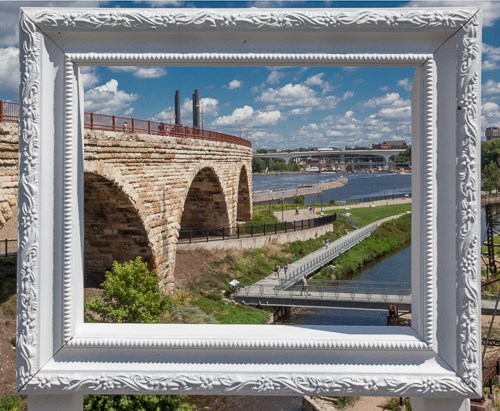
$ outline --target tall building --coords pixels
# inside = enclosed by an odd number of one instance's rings
[[[500,128],[498,127],[487,127],[485,131],[486,139],[489,140],[497,138],[500,138]]]

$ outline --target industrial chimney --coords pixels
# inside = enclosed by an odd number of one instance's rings
[[[177,90],[175,92],[175,124],[176,126],[180,126],[181,124],[181,119],[180,100],[180,92],[181,91]]]
[[[195,89],[195,91],[193,95],[193,128],[195,128],[199,129],[200,127],[200,100],[199,89]]]

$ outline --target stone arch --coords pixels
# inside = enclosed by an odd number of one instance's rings
[[[250,181],[248,173],[247,168],[243,165],[240,170],[238,186],[237,201],[237,221],[248,221],[251,219],[252,209],[252,202],[249,181]]]
[[[206,166],[200,168],[195,174],[189,185],[189,189],[185,198],[180,225],[180,231],[191,230],[205,230],[216,229],[230,226],[230,221],[226,197],[221,180],[213,167]]]
[[[84,287],[94,287],[100,284],[104,278],[104,272],[111,267],[113,261],[123,262],[128,261],[140,255],[150,268],[154,267],[152,250],[144,224],[130,197],[113,181],[99,174],[85,171],[84,177]]]

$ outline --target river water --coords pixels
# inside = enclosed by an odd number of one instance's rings
[[[313,185],[328,181],[332,181],[343,177],[349,179],[348,184],[340,188],[325,191],[321,194],[323,204],[328,204],[331,200],[340,201],[358,199],[364,197],[380,196],[389,195],[400,196],[404,194],[411,193],[411,175],[405,174],[381,173],[316,173],[312,174],[289,174],[267,175],[258,175],[253,177],[253,191],[265,191],[267,190],[276,191],[295,188],[300,185]],[[320,202],[319,195],[312,195],[305,198],[306,205],[315,202]]]

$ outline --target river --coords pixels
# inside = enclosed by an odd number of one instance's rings
[[[342,201],[355,199],[366,197],[390,195],[399,196],[406,194],[411,193],[411,175],[407,174],[382,173],[326,173],[304,174],[291,174],[261,175],[253,176],[253,191],[264,191],[269,190],[276,191],[295,188],[300,185],[312,185],[337,179],[343,177],[349,179],[348,184],[340,188],[325,191],[321,194],[322,200],[318,195],[308,196],[305,200],[306,204],[317,203],[321,201],[326,204],[333,200],[336,201]]]

